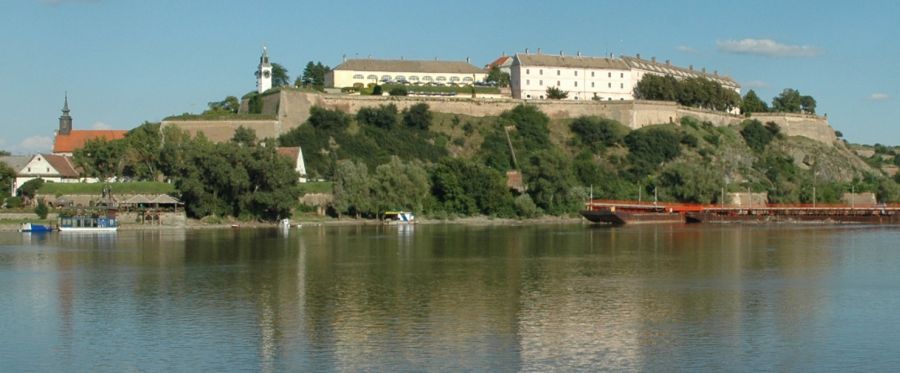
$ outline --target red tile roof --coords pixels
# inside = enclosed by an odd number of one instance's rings
[[[492,62],[486,65],[486,69],[490,69],[495,66],[502,66],[505,62],[511,58],[510,56],[501,56]]]
[[[299,156],[300,148],[298,147],[277,147],[276,150],[278,154],[285,156],[290,158],[291,162],[296,162]]]
[[[73,130],[67,135],[57,134],[55,140],[53,148],[53,153],[72,153],[76,150],[82,148],[87,141],[102,138],[108,141],[122,139],[128,131],[124,130]]]

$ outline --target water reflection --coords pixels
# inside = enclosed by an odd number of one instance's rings
[[[886,362],[883,350],[858,350],[850,347],[890,341],[881,334],[900,332],[900,317],[896,316],[898,276],[890,264],[900,258],[890,247],[900,236],[896,229],[830,227],[690,226],[607,227],[573,226],[474,227],[440,225],[313,227],[289,230],[125,231],[111,237],[50,235],[39,237],[15,234],[0,235],[0,280],[11,286],[0,287],[0,318],[18,321],[0,326],[4,341],[0,354],[11,357],[11,370],[182,370],[188,367],[206,370],[481,370],[502,371],[591,370],[731,370],[739,366],[765,370],[800,370],[841,367],[843,362]],[[871,322],[854,318],[863,310]],[[857,320],[844,328],[840,320]]]

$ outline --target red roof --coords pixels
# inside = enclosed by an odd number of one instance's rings
[[[486,66],[487,69],[490,69],[495,66],[499,67],[503,65],[507,60],[511,58],[510,56],[501,56]]]
[[[72,130],[69,134],[65,135],[57,133],[53,148],[53,153],[72,153],[76,150],[82,148],[87,141],[101,138],[107,141],[122,139],[128,131],[124,130]]]
[[[277,153],[287,157],[293,162],[296,162],[299,156],[300,151],[300,147],[277,147],[276,149]]]

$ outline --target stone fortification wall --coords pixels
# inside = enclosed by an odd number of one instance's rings
[[[777,124],[785,135],[790,136],[800,136],[805,137],[830,145],[837,140],[834,129],[828,123],[827,118],[814,115],[785,113],[754,113],[750,118],[758,120],[763,123],[773,122]]]
[[[280,122],[276,120],[166,120],[161,123],[161,128],[165,128],[169,126],[174,126],[187,131],[193,136],[200,132],[204,133],[207,138],[214,142],[222,142],[229,141],[233,136],[236,129],[241,126],[255,130],[257,138],[277,138],[282,132],[282,127]]]

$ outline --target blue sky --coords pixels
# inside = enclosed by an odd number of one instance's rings
[[[0,148],[19,153],[49,151],[64,95],[68,90],[75,129],[126,129],[173,114],[202,111],[208,102],[255,90],[254,72],[262,45],[268,45],[272,60],[286,66],[293,79],[310,59],[334,66],[346,56],[418,59],[471,59],[475,65],[484,65],[504,52],[542,49],[546,53],[635,54],[718,71],[733,78],[768,101],[786,86],[817,98],[819,112],[828,114],[831,124],[851,142],[899,145],[900,53],[900,2],[774,1],[697,1],[659,2],[635,1],[373,1],[308,2],[290,1],[217,1],[20,0],[4,2],[0,23],[4,39],[0,70]]]

